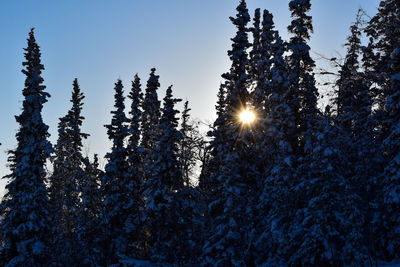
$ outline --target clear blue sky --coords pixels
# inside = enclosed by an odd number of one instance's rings
[[[110,147],[103,125],[109,123],[113,100],[113,87],[117,78],[121,78],[125,86],[125,93],[130,87],[130,81],[137,72],[145,85],[151,67],[156,67],[161,81],[160,100],[169,84],[174,84],[174,96],[189,100],[193,116],[205,120],[212,121],[214,117],[214,108],[218,86],[221,80],[220,74],[229,69],[229,61],[226,52],[231,46],[230,38],[234,36],[235,29],[227,17],[235,14],[235,10],[238,0],[83,0],[60,1],[48,0],[35,1],[27,0],[6,0],[1,2],[0,19],[0,34],[2,40],[0,44],[0,70],[1,76],[0,105],[1,109],[0,122],[0,140],[3,144],[0,148],[0,176],[7,174],[5,150],[15,148],[15,134],[18,127],[13,116],[20,113],[24,76],[21,72],[23,57],[23,49],[26,45],[26,38],[31,27],[35,27],[37,40],[42,50],[42,61],[46,69],[43,74],[48,91],[52,96],[46,104],[43,113],[44,120],[50,126],[51,140],[54,144],[56,138],[58,118],[64,115],[70,106],[69,102],[73,79],[77,77],[86,96],[83,114],[86,118],[83,129],[91,135],[85,146],[90,153],[99,153],[102,157]],[[370,15],[375,15],[379,0],[312,0],[312,10],[314,33],[310,43],[312,50],[330,56],[335,54],[335,50],[343,53],[343,46],[350,24],[354,20],[357,9],[362,6]],[[287,0],[247,0],[248,6],[251,16],[255,8],[269,9],[274,15],[275,25],[285,40],[289,38],[286,29],[291,20]],[[5,182],[0,181],[0,193]]]

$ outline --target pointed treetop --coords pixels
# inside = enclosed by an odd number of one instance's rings
[[[3,178],[11,180],[6,185],[7,191],[1,202],[0,215],[0,233],[1,245],[0,260],[3,266],[45,266],[50,264],[51,260],[49,239],[51,230],[50,221],[48,192],[46,186],[46,171],[45,164],[52,151],[52,147],[48,139],[48,126],[43,122],[41,112],[44,104],[50,95],[44,91],[43,79],[40,72],[45,69],[40,60],[41,53],[32,29],[27,40],[28,44],[24,50],[25,60],[22,64],[24,66],[22,73],[26,76],[23,94],[22,113],[15,118],[20,126],[16,134],[17,147],[9,152],[8,160],[11,173]]]
[[[124,143],[124,139],[128,134],[127,128],[125,124],[128,120],[125,115],[124,110],[125,109],[123,91],[123,86],[122,82],[119,78],[116,83],[114,88],[115,92],[114,97],[115,101],[114,106],[117,109],[110,112],[113,114],[112,120],[110,125],[104,125],[107,129],[107,133],[109,137],[114,143],[114,147],[123,147]]]
[[[232,62],[231,68],[229,72],[221,76],[229,82],[227,95],[228,107],[231,111],[233,120],[234,114],[233,116],[234,111],[239,109],[247,104],[249,96],[249,93],[247,89],[248,74],[247,72],[249,67],[247,50],[251,45],[248,39],[248,34],[249,30],[247,25],[250,20],[250,16],[245,1],[241,1],[236,10],[238,11],[235,18],[230,17],[232,23],[236,26],[237,30],[235,37],[231,39],[232,41],[232,49],[227,52]]]
[[[295,34],[297,37],[309,40],[310,37],[309,30],[312,34],[313,30],[312,21],[312,17],[305,14],[311,10],[311,4],[310,0],[292,0],[289,4],[289,8],[291,12],[291,15],[294,19],[288,27],[289,32]]]
[[[172,109],[174,106],[174,104],[179,102],[183,100],[181,99],[171,98],[173,97],[172,93],[172,89],[173,85],[171,85],[167,88],[166,93],[166,94],[164,98],[163,115],[167,115],[165,113],[168,109]],[[174,114],[175,114],[180,112],[176,110],[175,109]]]
[[[142,122],[142,147],[149,151],[153,150],[155,147],[155,140],[158,133],[156,127],[158,125],[160,117],[160,102],[158,99],[157,91],[160,85],[159,80],[159,76],[155,74],[156,69],[152,67],[149,79],[148,79],[145,91],[145,95],[142,106],[143,110],[141,124]]]
[[[47,98],[51,95],[43,90],[47,87],[42,84],[44,80],[41,76],[42,70],[45,70],[44,66],[41,62],[41,54],[39,46],[35,39],[33,28],[32,28],[29,34],[29,38],[27,40],[28,45],[26,49],[24,47],[25,53],[24,53],[26,61],[21,64],[27,68],[22,70],[22,73],[26,75],[25,84],[25,88],[23,91],[24,96],[35,94],[38,92],[40,93],[42,103],[47,102]]]
[[[151,70],[150,77],[147,83],[147,87],[150,88],[158,88],[160,85],[158,79],[159,81],[159,75],[155,75],[156,68],[152,68]]]
[[[232,17],[230,17],[230,19],[234,25],[238,26],[238,28],[243,27],[245,27],[250,20],[250,16],[248,12],[247,5],[245,0],[241,0],[239,4],[236,9],[238,13],[236,18]]]
[[[36,28],[32,27],[29,33],[29,39],[34,40],[35,40],[35,38],[34,33],[35,29]]]
[[[180,112],[174,108],[175,104],[183,100],[181,99],[173,98],[172,91],[172,85],[171,85],[166,89],[166,94],[163,100],[164,102],[163,101],[162,115],[160,121],[160,125],[163,124],[167,123],[168,124],[173,125],[174,128],[176,128],[178,124],[178,118],[174,116]]]
[[[262,39],[268,39],[267,36],[268,38],[267,34],[273,30],[274,26],[273,17],[272,13],[269,12],[269,10],[265,10],[267,9],[263,10],[262,30],[262,36],[261,34]]]
[[[138,147],[141,134],[140,123],[142,119],[143,113],[141,109],[143,100],[143,94],[141,88],[141,83],[138,74],[136,74],[133,81],[132,80],[132,85],[131,90],[128,96],[129,99],[131,99],[131,108],[129,112],[130,116],[130,135],[128,144],[128,148],[130,156],[136,157]]]
[[[137,108],[139,108],[139,102],[141,101],[143,97],[143,93],[141,91],[141,80],[138,75],[139,74],[135,74],[134,79],[132,82],[132,88],[128,96],[128,98],[132,100],[132,104],[131,108],[133,108],[133,104],[134,105],[138,104]],[[133,115],[132,113],[131,115]]]

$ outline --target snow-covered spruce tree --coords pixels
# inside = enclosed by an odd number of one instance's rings
[[[288,77],[287,65],[283,57],[285,50],[285,46],[277,31],[273,31],[273,37],[274,41],[271,44],[271,80],[267,83],[270,93],[267,100],[270,111],[264,120],[265,134],[262,144],[264,148],[264,156],[268,161],[265,170],[263,184],[261,184],[262,192],[259,198],[257,206],[257,212],[259,219],[256,223],[256,233],[253,238],[254,256],[256,265],[279,265],[284,258],[287,241],[287,230],[294,212],[293,207],[294,196],[293,191],[293,186],[296,179],[296,171],[294,167],[294,152],[290,142],[293,133],[295,129],[295,117],[288,104],[285,95],[288,91],[290,85]]]
[[[143,150],[140,145],[141,129],[140,123],[142,118],[142,107],[143,95],[139,76],[136,73],[128,98],[131,100],[129,124],[129,136],[127,145],[128,173],[128,177],[130,177],[130,183],[128,188],[130,199],[126,208],[129,213],[129,215],[125,224],[125,234],[127,235],[128,243],[128,256],[136,258],[143,257],[143,249],[145,237],[144,238],[143,223],[144,202],[143,195],[144,178],[143,165]]]
[[[112,142],[111,152],[107,153],[106,157],[108,161],[105,167],[105,172],[103,177],[101,186],[103,201],[103,209],[101,221],[103,232],[103,249],[102,253],[103,257],[103,264],[117,264],[120,256],[126,255],[127,245],[125,238],[124,227],[126,221],[129,214],[127,208],[131,198],[129,189],[131,184],[132,177],[128,176],[128,172],[129,168],[127,158],[127,149],[124,142],[129,135],[129,130],[127,125],[128,121],[124,112],[125,107],[124,103],[123,88],[122,81],[118,80],[115,84],[114,106],[115,110],[111,111],[112,117],[111,124],[106,125],[108,137]]]
[[[250,20],[250,18],[245,0],[241,0],[236,9],[237,11],[236,17],[229,17],[237,29],[236,35],[232,40],[232,49],[227,52],[232,63],[230,71],[222,75],[226,82],[226,91],[227,89],[225,110],[226,118],[226,131],[224,136],[227,147],[227,154],[230,151],[236,151],[241,158],[240,163],[239,161],[237,171],[246,177],[247,189],[252,189],[257,178],[254,174],[250,175],[253,171],[254,164],[257,160],[251,157],[257,157],[256,153],[251,153],[254,148],[254,132],[252,127],[248,127],[240,122],[237,115],[244,109],[251,107],[251,98],[248,90],[249,78],[248,72],[249,64],[247,49],[251,45],[248,40],[248,30],[247,25]],[[250,197],[255,196],[249,191]],[[227,155],[224,153],[223,158]]]
[[[254,200],[257,180],[259,176],[255,167],[258,155],[253,153],[253,142],[252,129],[240,123],[238,119],[238,113],[248,106],[250,99],[250,95],[247,89],[249,78],[247,73],[249,65],[248,56],[246,51],[249,46],[247,25],[250,19],[245,1],[239,1],[236,18],[230,17],[231,21],[237,28],[236,36],[232,40],[232,49],[227,52],[232,62],[230,72],[222,75],[226,82],[227,95],[224,113],[225,118],[223,135],[224,141],[224,151],[217,151],[217,156],[220,160],[220,169],[213,175],[221,185],[219,197],[208,205],[208,218],[210,226],[209,237],[203,248],[203,265],[239,265],[244,263],[249,255],[248,246],[253,217],[252,204]],[[238,226],[232,230],[234,234],[227,234],[232,223]],[[221,248],[221,244],[227,245]]]
[[[237,28],[236,36],[232,40],[232,49],[228,51],[228,55],[232,63],[230,71],[221,76],[227,81],[226,86],[227,93],[226,98],[226,106],[228,119],[227,122],[232,128],[233,132],[232,141],[240,134],[237,130],[241,126],[237,122],[237,113],[248,106],[249,94],[247,88],[249,76],[248,75],[249,62],[247,50],[251,45],[248,39],[248,30],[247,25],[250,20],[250,18],[245,0],[241,0],[240,3],[236,9],[237,13],[236,17],[230,17],[230,19]]]
[[[262,25],[260,39],[259,56],[255,57],[260,61],[257,63],[258,69],[257,82],[257,86],[253,93],[252,100],[257,112],[257,115],[262,118],[270,112],[267,99],[268,95],[271,93],[267,83],[271,80],[271,58],[272,54],[271,53],[272,49],[271,46],[274,40],[274,27],[273,16],[268,10],[264,10],[263,13]],[[253,59],[251,59],[251,65],[254,64]],[[253,74],[252,80],[255,78]],[[254,44],[253,49],[254,51]]]
[[[179,119],[175,116],[180,112],[174,109],[174,105],[181,100],[173,98],[172,93],[172,85],[167,90],[163,105],[161,118],[158,127],[159,139],[152,155],[152,166],[151,164],[152,175],[146,182],[145,196],[146,200],[146,225],[150,235],[148,242],[149,248],[148,254],[152,261],[167,263],[173,263],[178,261],[179,253],[184,242],[181,237],[186,226],[181,218],[181,212],[178,206],[179,202],[177,196],[183,187],[184,183],[178,156],[179,156],[179,150],[178,146],[182,136],[177,128]]]
[[[265,152],[269,149],[265,149],[265,145],[270,141],[266,141],[267,137],[271,132],[268,133],[268,120],[264,120],[272,112],[269,99],[269,96],[274,93],[274,84],[283,82],[276,80],[281,76],[272,76],[277,74],[272,72],[271,68],[275,67],[275,72],[278,70],[287,70],[286,64],[280,53],[283,53],[287,47],[287,44],[281,40],[279,33],[274,28],[273,15],[268,10],[264,10],[263,15],[261,41],[261,55],[260,59],[261,61],[260,65],[262,75],[259,82],[260,86],[259,97],[265,100],[254,106],[261,105],[263,106],[257,109],[257,115],[259,118],[256,123],[261,124],[254,133],[256,140],[254,145],[257,146],[258,152],[260,156],[259,163],[259,169],[263,172],[271,165],[271,153],[268,157]],[[292,129],[287,129],[289,137],[291,132],[294,136],[295,130],[292,126]],[[285,91],[281,93],[284,95],[287,93],[287,82],[285,82]],[[253,97],[253,102],[257,103],[257,100]],[[262,182],[260,179],[260,188],[262,188]],[[284,79],[289,79],[286,74]],[[259,112],[260,108],[263,112]]]
[[[49,245],[51,230],[49,208],[49,202],[45,182],[46,171],[45,164],[50,155],[52,148],[48,140],[48,127],[42,120],[41,112],[44,104],[50,96],[45,90],[41,74],[45,67],[41,63],[41,53],[34,36],[34,29],[31,29],[25,54],[25,59],[23,72],[26,76],[23,92],[24,98],[22,112],[16,119],[19,125],[19,129],[16,135],[17,143],[16,149],[9,152],[9,160],[11,173],[3,178],[10,180],[6,187],[7,192],[2,200],[1,209],[0,237],[2,241],[0,249],[0,263],[4,266],[49,266],[52,256]]]
[[[293,0],[289,2],[289,8],[293,19],[291,23],[288,27],[288,31],[294,35],[289,41],[288,48],[291,53],[288,57],[289,71],[289,77],[291,84],[289,91],[286,95],[289,105],[296,118],[296,124],[298,128],[291,141],[292,146],[300,155],[306,151],[311,151],[312,133],[306,130],[311,129],[316,122],[318,112],[317,103],[318,92],[315,86],[315,81],[313,71],[315,64],[314,60],[310,56],[310,48],[307,42],[310,38],[310,34],[313,30],[312,23],[312,17],[306,14],[311,10],[310,0]]]
[[[387,97],[385,106],[386,118],[386,124],[388,128],[388,135],[384,142],[384,149],[387,162],[382,179],[383,193],[380,197],[383,198],[383,211],[384,216],[383,221],[386,237],[384,243],[384,247],[386,251],[386,260],[400,259],[400,232],[399,228],[400,222],[399,214],[400,210],[400,152],[399,154],[400,144],[399,140],[400,134],[400,46],[400,3],[393,1],[396,12],[397,19],[392,22],[396,24],[391,26],[396,30],[392,32],[394,40],[392,44],[393,48],[390,58],[390,75],[389,86],[386,90]]]
[[[141,146],[144,150],[144,161],[145,181],[152,172],[148,169],[151,164],[151,156],[152,152],[155,148],[158,139],[157,126],[159,122],[160,118],[160,101],[158,100],[157,91],[160,85],[159,80],[159,76],[155,74],[156,69],[152,67],[145,91],[145,95],[142,107],[143,107],[142,120],[141,119],[142,135]]]
[[[82,140],[88,137],[88,134],[81,132],[81,128],[84,118],[81,114],[84,96],[80,89],[77,78],[73,82],[73,88],[71,102],[72,106],[65,117],[60,118],[59,129],[59,137],[55,149],[54,172],[50,179],[51,204],[56,228],[53,236],[54,240],[53,246],[57,251],[60,261],[67,265],[76,264],[80,261],[78,254],[81,250],[78,245],[78,239],[76,235],[77,225],[79,225],[79,220],[86,220],[79,216],[80,201],[79,196],[81,191],[80,185],[86,177],[84,169],[84,158],[82,154],[82,149],[83,145]]]
[[[293,0],[289,2],[289,7],[293,19],[291,23],[288,27],[289,32],[293,34],[288,45],[289,51],[292,53],[288,56],[289,78],[289,89],[286,95],[287,103],[291,109],[295,118],[295,123],[297,130],[292,136],[290,141],[291,147],[294,151],[292,165],[295,170],[295,175],[290,175],[291,181],[284,183],[284,188],[289,189],[289,207],[285,207],[286,211],[277,213],[279,219],[286,219],[290,218],[290,222],[280,225],[275,224],[283,234],[284,242],[284,246],[280,245],[280,249],[279,253],[286,258],[291,256],[295,242],[294,237],[297,230],[295,221],[302,221],[301,211],[306,207],[307,199],[300,186],[303,182],[312,179],[309,175],[308,168],[313,165],[313,159],[314,147],[316,136],[316,129],[319,122],[320,113],[317,107],[317,102],[318,92],[315,86],[315,81],[313,71],[315,64],[310,55],[310,48],[307,43],[310,37],[310,33],[313,29],[312,24],[312,18],[307,14],[311,8],[310,0]]]

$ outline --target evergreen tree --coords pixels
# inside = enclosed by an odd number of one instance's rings
[[[250,96],[247,87],[249,80],[248,70],[249,65],[247,49],[250,45],[247,34],[248,30],[247,25],[250,19],[245,1],[241,0],[237,8],[237,14],[235,18],[231,17],[231,21],[237,28],[236,36],[232,40],[232,49],[228,51],[232,64],[229,72],[222,75],[226,81],[225,85],[227,90],[223,136],[224,140],[224,150],[218,151],[217,159],[219,159],[220,168],[214,175],[221,187],[217,189],[219,197],[208,205],[208,213],[210,224],[209,238],[203,248],[204,265],[232,265],[236,266],[244,264],[250,254],[248,247],[253,218],[253,211],[251,207],[254,200],[257,179],[259,175],[254,164],[257,160],[257,153],[254,153],[252,143],[252,129],[240,123],[238,119],[238,114],[249,106]],[[222,249],[221,244],[227,245]],[[230,231],[229,226],[233,227]]]
[[[268,96],[271,92],[269,87],[267,83],[271,80],[272,49],[272,45],[275,39],[274,34],[275,34],[274,27],[273,16],[268,10],[264,10],[263,13],[262,26],[260,38],[260,47],[258,53],[258,57],[259,63],[257,63],[258,68],[257,83],[257,87],[253,93],[253,103],[257,111],[257,115],[264,118],[270,111],[267,99]],[[251,63],[253,64],[253,60]],[[254,45],[253,48],[254,51]]]
[[[108,162],[105,167],[105,172],[102,178],[103,212],[101,221],[104,233],[103,250],[104,264],[117,264],[119,256],[125,255],[127,248],[124,232],[124,226],[129,214],[127,208],[131,199],[130,191],[131,179],[133,178],[128,176],[128,172],[127,149],[125,145],[125,141],[129,134],[129,130],[127,126],[128,120],[125,115],[124,110],[125,106],[124,101],[122,80],[118,80],[115,84],[114,106],[115,110],[111,111],[112,117],[111,124],[105,126],[110,140],[113,142],[111,151],[106,156]]]
[[[276,84],[280,84],[284,90],[279,92],[283,96],[287,94],[288,86],[288,75],[282,75],[281,71],[288,71],[285,60],[281,57],[288,45],[280,39],[279,32],[274,29],[273,15],[268,10],[264,10],[263,14],[261,42],[261,49],[260,53],[262,54],[261,60],[262,72],[263,74],[260,83],[262,89],[259,94],[264,100],[261,108],[257,108],[257,115],[259,118],[255,123],[260,125],[254,134],[256,140],[254,145],[258,146],[259,162],[259,168],[262,173],[271,166],[271,157],[266,155],[265,151],[269,150],[264,148],[270,144],[266,137],[272,132],[268,132],[270,122],[268,118],[273,112],[273,104],[269,98],[273,94],[277,93]],[[291,128],[285,129],[289,138],[290,137],[295,134],[294,124]],[[280,81],[281,78],[285,79],[284,81]],[[261,181],[260,188],[263,186]],[[264,111],[260,113],[260,109]]]
[[[131,161],[130,159],[131,164],[136,164],[138,159],[136,159],[139,148],[140,139],[141,133],[141,129],[140,124],[142,116],[142,112],[143,92],[142,94],[140,79],[136,73],[133,82],[132,80],[132,85],[131,90],[128,97],[131,101],[131,108],[129,112],[130,116],[130,132],[128,144],[128,150],[134,157]]]
[[[288,77],[287,65],[283,57],[285,50],[285,46],[277,31],[273,31],[273,36],[274,40],[271,44],[271,51],[272,57],[271,80],[267,83],[270,93],[267,99],[270,112],[267,115],[264,121],[265,135],[261,145],[264,149],[263,156],[267,159],[265,163],[264,179],[260,186],[262,191],[257,204],[258,217],[260,218],[256,223],[256,234],[253,239],[254,245],[255,263],[258,265],[264,264],[269,265],[278,264],[279,257],[283,257],[286,239],[287,231],[293,212],[292,202],[294,195],[292,194],[293,186],[296,176],[296,171],[294,167],[294,152],[290,142],[293,133],[295,129],[295,117],[285,97],[290,85]]]
[[[157,128],[160,118],[160,101],[158,100],[157,91],[160,85],[159,80],[159,76],[155,74],[156,69],[152,67],[151,71],[150,76],[147,82],[147,86],[145,91],[145,95],[143,103],[142,124],[142,135],[141,146],[144,150],[145,180],[152,174],[149,168],[151,164],[151,155],[152,151],[154,151],[156,143],[158,137]]]
[[[16,135],[17,143],[16,149],[9,152],[9,159],[11,174],[3,177],[10,180],[6,187],[7,192],[3,198],[1,205],[1,217],[0,230],[1,236],[0,261],[3,266],[48,266],[51,262],[52,254],[49,245],[51,228],[50,223],[49,202],[45,182],[46,171],[45,164],[50,155],[52,148],[48,140],[48,126],[43,123],[41,112],[44,104],[50,96],[45,90],[41,75],[44,67],[41,63],[41,52],[34,35],[34,29],[31,29],[25,54],[25,59],[23,72],[26,76],[23,92],[24,98],[22,112],[16,119],[19,129]]]
[[[230,58],[232,63],[230,72],[223,74],[222,76],[227,82],[226,86],[227,92],[226,98],[227,102],[226,106],[228,119],[227,123],[232,126],[233,134],[232,139],[234,140],[240,133],[236,130],[241,126],[237,122],[237,113],[246,108],[249,100],[249,93],[247,89],[248,81],[249,76],[247,72],[249,67],[249,63],[247,51],[246,51],[251,45],[248,40],[248,30],[247,25],[250,20],[250,18],[245,0],[241,0],[240,3],[236,9],[237,13],[236,17],[230,17],[230,19],[237,28],[236,36],[232,40],[232,49],[228,51],[228,55]]]
[[[316,122],[318,112],[317,103],[318,92],[315,83],[313,71],[315,64],[314,60],[310,56],[310,48],[307,43],[313,30],[312,23],[312,17],[306,14],[311,8],[310,0],[293,0],[289,2],[289,8],[293,19],[291,23],[288,27],[289,32],[294,35],[290,40],[288,47],[291,53],[288,60],[291,85],[289,91],[286,95],[288,103],[296,117],[296,125],[298,125],[298,129],[291,141],[293,149],[297,150],[302,153],[311,150],[312,134],[306,129],[312,129]],[[299,146],[295,143],[298,142]]]
[[[140,145],[140,141],[141,131],[140,122],[142,118],[142,108],[143,94],[141,90],[140,78],[136,74],[132,83],[132,87],[128,97],[131,101],[131,108],[129,112],[130,116],[129,132],[129,137],[127,146],[127,150],[129,169],[127,174],[130,179],[130,183],[128,187],[130,199],[126,208],[129,214],[126,222],[125,223],[125,233],[128,237],[129,249],[129,256],[134,257],[143,257],[143,242],[145,238],[142,230],[144,217],[143,215],[144,209],[143,188],[144,184],[143,159],[143,149]]]
[[[265,135],[265,129],[266,131],[264,120],[267,114],[271,112],[268,99],[268,96],[271,92],[268,84],[271,79],[271,70],[273,57],[272,52],[273,48],[272,47],[274,40],[274,26],[272,13],[264,9],[263,14],[262,27],[260,30],[259,43],[254,41],[253,48],[250,54],[250,66],[256,65],[257,66],[250,69],[256,69],[257,71],[250,72],[251,77],[250,78],[256,86],[252,93],[252,102],[257,118],[252,125],[252,139],[258,156],[257,163],[257,167],[263,173],[266,164],[269,164],[268,159],[265,157],[264,152],[263,140]],[[260,12],[256,9],[254,20],[255,22],[254,29],[258,28]],[[254,38],[256,38],[257,34],[253,32]],[[256,56],[251,54],[256,53]]]
[[[178,207],[179,202],[177,196],[180,191],[184,186],[184,182],[178,157],[179,153],[178,145],[182,137],[181,133],[177,130],[178,124],[178,119],[175,115],[180,112],[174,109],[174,105],[181,100],[173,98],[172,93],[171,85],[167,90],[162,109],[162,116],[158,128],[160,134],[158,143],[153,154],[153,162],[151,166],[152,174],[151,178],[147,180],[145,193],[146,201],[146,224],[150,234],[149,243],[150,248],[148,253],[151,259],[158,262],[171,263],[175,262],[178,258],[177,254],[181,250],[180,245],[182,241],[180,237],[185,226],[180,218],[181,211]]]
[[[59,128],[59,138],[55,148],[56,156],[54,162],[54,172],[50,179],[51,185],[51,198],[52,202],[54,219],[57,223],[54,235],[54,248],[59,249],[58,254],[61,261],[65,264],[77,264],[79,251],[76,229],[80,219],[79,214],[81,184],[85,178],[84,165],[84,159],[82,153],[83,144],[82,139],[88,138],[88,134],[81,132],[81,128],[84,118],[81,114],[84,96],[80,89],[77,79],[73,80],[73,89],[71,102],[72,106],[65,117],[60,119]]]

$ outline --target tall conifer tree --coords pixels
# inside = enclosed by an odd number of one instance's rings
[[[147,82],[143,104],[142,125],[142,135],[141,146],[145,149],[146,155],[145,161],[149,161],[151,156],[148,155],[154,150],[156,144],[157,136],[157,126],[159,122],[160,118],[160,101],[158,100],[157,91],[160,85],[159,80],[159,76],[155,74],[156,69],[152,67],[151,71],[150,76]],[[146,165],[151,163],[145,162]]]
[[[145,193],[146,199],[146,222],[149,233],[150,231],[149,247],[150,245],[149,255],[152,260],[160,262],[172,263],[176,261],[179,250],[179,245],[182,241],[180,236],[183,226],[180,217],[180,211],[178,204],[177,194],[182,190],[184,183],[178,157],[179,155],[178,145],[181,140],[182,136],[178,129],[178,118],[175,116],[180,112],[174,109],[174,105],[182,100],[173,98],[172,93],[172,85],[167,90],[162,109],[162,114],[158,128],[159,135],[159,139],[154,152],[152,155],[153,159],[151,167],[152,173],[151,178],[147,180]]]
[[[224,151],[217,151],[220,167],[215,177],[221,186],[219,194],[219,198],[209,204],[208,213],[210,226],[209,237],[203,248],[203,257],[206,264],[221,266],[226,265],[244,265],[249,253],[247,245],[249,241],[249,231],[252,226],[253,212],[250,206],[254,199],[255,184],[259,176],[254,165],[256,153],[252,153],[252,143],[251,128],[241,124],[238,118],[239,113],[250,105],[250,95],[247,88],[249,83],[249,63],[247,49],[251,45],[248,40],[248,30],[247,25],[250,20],[246,2],[242,0],[236,8],[237,12],[236,17],[230,17],[231,21],[237,28],[236,36],[232,40],[232,49],[227,51],[232,63],[230,72],[221,75],[226,81],[227,96],[226,97],[224,135],[225,142]],[[223,250],[221,244],[225,245]]]
[[[314,60],[310,57],[310,48],[307,42],[310,38],[310,33],[313,33],[312,21],[312,17],[306,14],[311,10],[311,4],[310,0],[293,0],[289,2],[289,8],[293,19],[291,23],[288,27],[289,32],[294,35],[290,40],[288,47],[291,53],[288,59],[291,86],[287,94],[288,102],[296,118],[296,125],[298,125],[298,131],[293,138],[298,138],[299,146],[295,145],[296,140],[292,140],[292,147],[295,149],[299,148],[302,154],[305,150],[310,152],[312,139],[312,135],[310,129],[315,126],[318,112],[317,103],[318,92],[315,86],[315,81],[313,71],[315,64]]]
[[[288,225],[288,221],[293,211],[291,207],[293,196],[290,192],[290,188],[293,184],[296,173],[294,166],[294,152],[290,141],[295,128],[295,117],[285,97],[290,85],[288,77],[287,65],[283,56],[285,52],[285,45],[276,30],[271,33],[273,39],[270,41],[271,65],[271,78],[267,83],[270,93],[267,99],[269,111],[264,121],[265,135],[261,145],[264,148],[263,155],[266,159],[264,162],[265,169],[264,178],[260,186],[262,190],[257,207],[259,219],[257,222],[256,234],[253,239],[254,245],[255,262],[258,264],[278,264],[277,261],[282,253],[281,248],[285,246],[284,242]],[[272,15],[270,15],[269,24],[273,25]],[[267,251],[265,254],[261,251]]]
[[[136,74],[132,82],[132,86],[128,98],[131,100],[129,124],[129,135],[127,147],[128,164],[129,166],[128,175],[130,178],[130,183],[128,188],[130,197],[127,208],[129,214],[126,222],[125,223],[125,232],[128,237],[129,248],[128,251],[130,257],[143,257],[143,242],[145,238],[143,229],[144,209],[144,200],[143,196],[144,182],[143,149],[140,145],[142,112],[143,95],[139,76]]]
[[[50,191],[50,195],[57,228],[54,238],[54,247],[59,249],[58,253],[60,260],[67,264],[77,264],[79,251],[76,229],[79,224],[78,220],[81,219],[79,215],[81,186],[86,176],[84,169],[84,158],[82,154],[82,149],[83,145],[82,140],[88,137],[88,134],[82,133],[81,128],[84,118],[81,114],[84,96],[80,89],[77,78],[73,82],[73,88],[71,102],[72,106],[67,115],[60,119],[59,128],[59,136],[55,150],[56,157],[54,161],[54,172],[50,179],[51,186]]]
[[[129,130],[127,126],[128,120],[125,115],[124,111],[125,107],[124,103],[123,88],[122,81],[118,80],[115,84],[114,106],[115,110],[111,111],[112,117],[111,124],[105,126],[109,137],[113,144],[110,152],[106,156],[108,162],[105,167],[105,172],[102,180],[103,208],[102,221],[101,221],[104,233],[103,247],[104,264],[116,264],[118,261],[118,257],[126,253],[127,246],[124,234],[124,225],[128,215],[127,208],[131,197],[129,188],[130,188],[132,178],[128,176],[128,172],[127,149],[125,145],[125,141],[129,134]]]
[[[10,180],[6,187],[7,192],[1,203],[1,214],[0,233],[2,242],[0,249],[0,263],[4,266],[48,266],[51,262],[51,250],[49,242],[51,229],[50,223],[49,204],[45,182],[46,171],[45,164],[50,155],[52,148],[48,140],[48,126],[43,122],[41,113],[44,104],[50,96],[45,90],[41,75],[44,67],[41,63],[41,52],[34,35],[34,29],[31,29],[28,40],[28,45],[25,51],[25,57],[23,73],[26,77],[23,92],[24,100],[21,114],[15,118],[19,125],[19,129],[16,135],[17,143],[17,148],[9,153],[9,160],[11,171],[5,178]]]

